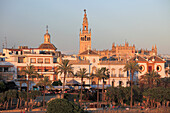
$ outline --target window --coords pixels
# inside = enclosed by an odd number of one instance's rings
[[[85,42],[86,40],[86,34],[85,36]]]
[[[38,69],[38,72],[42,72],[42,69]]]
[[[31,58],[30,61],[30,63],[36,63],[36,58]]]
[[[57,58],[53,58],[53,63],[57,63]]]
[[[4,72],[8,72],[8,67],[4,67]]]
[[[38,61],[38,63],[43,63],[43,58],[39,58]]]
[[[111,73],[111,77],[116,77],[115,70],[116,69],[112,68]]]
[[[50,58],[45,58],[45,63],[48,64],[50,63]]]
[[[113,79],[112,83],[112,87],[114,87],[114,85],[115,81]]]
[[[119,87],[123,86],[122,85],[122,81],[119,81]]]
[[[3,70],[2,66],[1,68],[0,66],[0,72],[4,71]]]
[[[25,57],[18,57],[18,63],[25,63]]]
[[[159,72],[163,69],[162,68],[159,64],[156,68],[157,72]]]
[[[140,67],[140,71],[143,72],[145,69],[144,65],[141,65]]]

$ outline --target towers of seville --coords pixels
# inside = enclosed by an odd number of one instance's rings
[[[86,11],[86,9],[84,9],[84,15],[83,22],[82,26],[83,24],[83,29],[81,30],[80,28],[79,41],[80,41],[79,44],[80,48],[79,46],[79,53],[81,53],[88,49],[91,49],[91,28],[89,31],[88,26],[88,21]]]

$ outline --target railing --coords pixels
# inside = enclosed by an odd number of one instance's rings
[[[119,74],[119,77],[124,77],[124,74]]]
[[[111,77],[116,77],[116,74],[111,74]]]
[[[123,61],[99,61],[100,64],[125,64],[127,62]]]

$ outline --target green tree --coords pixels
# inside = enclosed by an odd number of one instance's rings
[[[4,92],[6,88],[6,86],[3,81],[0,81],[0,92]]]
[[[103,73],[103,70],[99,68],[99,69],[96,70],[96,73],[95,73],[91,75],[93,78],[96,77],[98,81],[97,86],[97,107],[99,107],[99,81],[105,77]]]
[[[55,100],[51,100],[48,104],[47,111],[47,113],[84,113],[83,109],[79,108],[81,107],[72,102],[65,99],[53,99]]]
[[[23,91],[19,91],[18,94],[18,96],[20,100],[20,107],[22,107],[22,103],[23,101],[27,101],[27,92]]]
[[[61,86],[62,84],[61,80],[60,79],[57,81],[55,81],[51,84],[54,86]]]
[[[32,77],[37,75],[37,73],[34,69],[34,66],[30,64],[28,66],[28,63],[26,69],[22,70],[22,72],[24,72],[27,76],[27,109],[28,111],[28,107],[29,95],[28,97],[29,92],[28,94],[29,88],[29,84],[30,80],[28,79],[32,78],[34,78]]]
[[[109,74],[110,72],[108,71],[110,70],[105,67],[102,67],[101,69],[103,73],[102,77],[103,75],[102,80],[103,78],[102,90],[102,101],[104,101],[104,83],[105,81],[104,80],[109,78],[110,75]]]
[[[52,87],[51,81],[48,79],[49,78],[45,76],[44,79],[42,79],[35,85],[39,86],[43,86],[44,88],[43,101],[43,108],[45,108],[45,96],[46,86]]]
[[[89,72],[88,74],[86,68],[80,68],[79,71],[78,70],[75,76],[81,78],[81,86],[80,99],[80,106],[82,103],[82,92],[83,80],[84,78],[88,78]]]
[[[32,105],[31,104],[31,108],[32,110],[36,97],[41,96],[41,92],[36,90],[31,91],[29,94],[29,98],[32,100],[30,101]]]
[[[5,94],[7,98],[8,104],[10,99],[11,101],[10,107],[12,107],[12,105],[13,99],[17,97],[17,91],[15,90],[9,90],[5,92]],[[7,106],[7,108],[8,108],[8,107]]]
[[[165,88],[166,88],[170,87],[170,77],[164,77],[166,78],[161,78],[161,86]]]
[[[159,84],[161,80],[160,79],[160,75],[156,72],[154,70],[149,72],[148,72],[144,75],[141,76],[139,80],[141,85],[142,83],[144,87],[145,88],[152,88],[158,86],[158,84]]]
[[[63,83],[63,93],[62,98],[64,98],[65,85],[65,81],[66,75],[71,73],[72,74],[74,75],[73,71],[72,64],[69,64],[69,60],[63,60],[61,64],[59,64],[59,66],[57,68],[56,73],[59,74],[64,74]]]
[[[0,106],[4,104],[5,100],[5,96],[4,93],[0,93]]]
[[[130,71],[131,77],[131,81],[130,79],[131,85],[131,97],[130,106],[132,109],[133,95],[133,77],[135,72],[140,72],[140,68],[137,62],[129,61],[131,62],[126,63],[126,65],[124,67],[124,73],[126,71]]]

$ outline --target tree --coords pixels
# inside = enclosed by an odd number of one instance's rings
[[[34,103],[34,102],[36,98],[36,97],[41,96],[41,92],[36,90],[32,91],[29,93],[29,98],[31,99],[30,102],[32,103],[31,108],[32,110]]]
[[[5,94],[7,98],[7,100],[8,104],[10,99],[11,101],[10,107],[12,107],[12,105],[13,99],[17,97],[17,91],[15,90],[9,90],[5,92]],[[7,108],[8,108],[8,107],[7,106]]]
[[[129,61],[131,62],[126,63],[126,65],[124,67],[124,72],[129,71],[130,71],[131,77],[132,79],[130,80],[131,84],[131,97],[130,106],[132,109],[133,96],[132,92],[133,93],[133,77],[135,72],[140,72],[140,68],[137,62]]]
[[[27,63],[27,66],[25,70],[22,70],[22,72],[24,72],[27,76],[28,80],[27,78],[27,112],[28,110],[28,102],[29,98],[28,94],[29,88],[29,78],[31,78],[36,75],[37,75],[37,73],[34,69],[34,66],[30,64],[28,65]]]
[[[97,77],[98,81],[97,86],[97,107],[99,107],[99,81],[105,77],[103,73],[103,70],[99,68],[99,69],[96,70],[96,73],[91,75],[93,77]]]
[[[3,81],[0,81],[0,92],[4,92],[6,88],[6,86]]]
[[[45,108],[45,96],[46,86],[52,87],[51,81],[48,79],[49,78],[45,76],[44,79],[42,79],[35,85],[40,86],[44,86],[44,90],[43,99],[43,108]]]
[[[117,101],[117,104],[122,104],[123,106],[124,102],[128,103],[130,99],[130,91],[129,87],[110,87],[108,88],[107,89],[107,94],[106,92],[107,101],[114,102],[116,103]]]
[[[0,93],[0,106],[4,104],[5,100],[5,96],[4,93]]]
[[[170,87],[170,77],[164,77],[166,78],[161,78],[161,86],[165,88],[166,88]]]
[[[47,113],[84,113],[83,109],[79,108],[81,107],[72,102],[65,99],[53,99],[55,100],[51,100],[48,104],[47,111]]]
[[[161,80],[160,79],[160,75],[156,72],[154,70],[149,72],[148,72],[140,77],[139,82],[140,80],[140,84],[143,84],[145,88],[152,88],[156,86],[158,86],[158,84],[159,84]]]
[[[81,86],[80,99],[80,106],[82,103],[82,90],[83,82],[83,78],[88,78],[89,72],[88,74],[86,68],[82,68],[84,69],[80,68],[79,72],[78,70],[75,76],[81,78]]]
[[[56,73],[59,74],[63,74],[64,72],[63,85],[63,93],[62,91],[63,95],[62,98],[64,98],[65,85],[65,81],[66,75],[70,73],[74,75],[72,68],[72,64],[69,64],[69,60],[63,60],[61,64],[59,64],[59,66],[57,68]]]
[[[54,86],[61,86],[62,84],[61,80],[60,79],[57,81],[55,81],[51,84]]]
[[[109,74],[110,72],[108,71],[110,70],[105,67],[101,68],[101,69],[103,73],[103,78],[102,76],[103,81],[102,90],[102,101],[104,101],[104,80],[109,78]]]
[[[21,92],[18,92],[18,96],[20,100],[20,108],[22,105],[22,101],[26,101],[27,99],[27,92],[23,91],[19,91]]]

